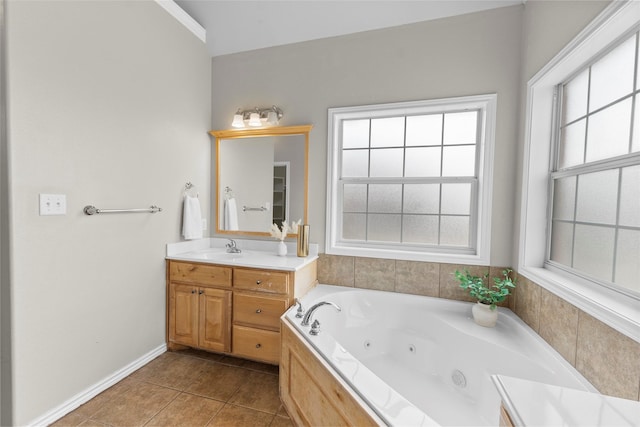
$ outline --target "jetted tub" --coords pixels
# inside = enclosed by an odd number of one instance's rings
[[[501,307],[496,328],[486,328],[475,324],[471,317],[471,303],[411,295],[322,285],[318,285],[301,300],[305,310],[320,301],[330,301],[342,307],[340,312],[327,305],[315,311],[313,318],[319,320],[321,332],[316,337],[309,334],[310,328],[301,326],[294,306],[283,315],[283,322],[292,326],[316,351],[327,370],[336,372],[361,402],[377,415],[383,423],[396,426],[425,425],[498,425],[500,398],[490,378],[493,373],[582,390],[596,392],[594,387],[539,336],[511,311]]]

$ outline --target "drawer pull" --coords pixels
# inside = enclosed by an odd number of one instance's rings
[[[261,348],[261,344],[259,343],[255,345],[257,346],[256,347],[257,349]]]
[[[261,280],[257,280],[256,283],[258,285],[259,285],[263,282]]]
[[[256,312],[258,314],[259,314],[263,311],[260,309],[256,309],[255,313]]]

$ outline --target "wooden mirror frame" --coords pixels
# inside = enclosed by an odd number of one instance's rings
[[[220,179],[220,140],[247,138],[300,135],[304,135],[304,189],[303,224],[308,224],[308,183],[309,135],[313,125],[300,125],[298,126],[290,126],[263,128],[247,129],[212,130],[208,133],[213,136],[215,140],[216,152],[216,189],[215,196],[216,200],[215,205],[215,234],[259,236],[271,236],[268,231],[262,232],[254,231],[232,230],[220,230],[220,200],[221,190],[219,185]],[[288,235],[294,236],[298,233],[289,233]]]

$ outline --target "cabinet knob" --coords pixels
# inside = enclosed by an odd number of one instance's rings
[[[196,292],[196,290],[192,290],[191,293],[191,294],[195,294]]]
[[[258,314],[259,314],[263,311],[260,309],[256,309],[255,313],[256,312]]]
[[[205,291],[201,290],[199,292],[200,295],[204,294],[204,292]]]
[[[257,349],[261,348],[261,344],[259,343],[255,345],[257,346],[256,347]]]
[[[257,280],[256,283],[258,285],[260,285],[262,281],[261,280]]]

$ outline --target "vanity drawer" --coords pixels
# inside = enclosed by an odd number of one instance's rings
[[[279,365],[280,353],[280,333],[276,332],[257,329],[240,326],[233,326],[233,331],[232,346],[233,354],[241,357],[245,357]]]
[[[202,285],[209,285],[225,287],[230,287],[232,282],[232,269],[229,267],[181,262],[170,261],[169,275],[171,281],[177,281],[189,283],[196,283]]]
[[[288,298],[284,298],[265,295],[258,295],[235,292],[233,298],[233,322],[246,324],[260,328],[268,328],[279,332],[280,318],[288,307]]]
[[[289,274],[282,272],[261,271],[237,268],[234,271],[233,285],[235,288],[284,294],[287,294],[289,290]]]

